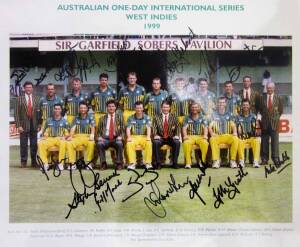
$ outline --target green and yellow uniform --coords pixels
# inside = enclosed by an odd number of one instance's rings
[[[260,153],[260,143],[259,138],[255,137],[256,127],[256,116],[252,113],[251,112],[248,116],[240,115],[237,117],[236,122],[238,135],[239,139],[238,152],[239,160],[244,160],[244,155],[245,145],[249,143],[253,151],[253,155],[254,161],[259,161]]]
[[[119,104],[123,111],[123,117],[125,122],[127,122],[128,117],[133,114],[135,113],[135,102],[140,101],[144,101],[145,95],[146,92],[144,87],[139,85],[136,85],[134,89],[134,90],[129,89],[129,87],[128,86],[121,89],[119,93],[119,97],[118,98]]]
[[[173,113],[178,119],[180,125],[182,125],[184,120],[185,116],[188,116],[190,113],[190,104],[194,101],[191,99],[186,99],[181,97],[177,94],[176,93],[172,93],[171,95],[170,93],[169,99],[171,102],[171,113]]]
[[[53,114],[53,108],[55,104],[60,104],[63,108],[64,106],[64,101],[60,97],[55,95],[52,99],[46,96],[40,98],[40,102],[39,103],[40,107],[41,121],[42,125],[42,129],[43,129],[48,118],[52,118]]]
[[[224,96],[226,99],[226,112],[228,112],[235,116],[239,115],[241,107],[241,100],[240,96],[234,93],[231,95],[224,94]]]
[[[160,114],[161,112],[161,104],[164,100],[168,98],[168,92],[164,90],[159,90],[161,91],[158,94],[154,94],[154,92],[149,92],[151,93],[146,94],[144,102],[144,106],[148,116],[153,120],[154,116]]]
[[[185,161],[187,165],[191,165],[192,161],[191,158],[191,154],[193,149],[193,145],[198,145],[201,151],[202,157],[202,161],[205,162],[209,144],[206,138],[204,138],[204,129],[207,128],[208,124],[206,120],[203,116],[199,115],[199,118],[195,119],[194,119],[190,116],[186,116],[184,120],[183,127],[187,127],[187,133],[188,139],[184,140],[183,145],[183,150],[185,158]]]
[[[48,151],[47,151],[50,147],[57,146],[59,149],[59,163],[63,163],[65,158],[66,150],[66,142],[64,138],[66,136],[69,134],[69,126],[67,120],[63,118],[58,119],[60,120],[56,120],[53,118],[48,118],[45,124],[43,131],[43,136],[47,139],[43,139],[39,141],[38,146],[38,152],[40,157],[44,164],[48,164]]]
[[[107,110],[106,105],[107,101],[111,100],[115,100],[117,98],[116,91],[112,88],[109,85],[106,90],[102,91],[100,87],[94,92],[91,93],[90,98],[92,108],[94,112],[94,114],[96,126],[98,126],[100,117],[104,116],[106,114]]]
[[[149,164],[151,164],[152,158],[152,145],[151,140],[147,140],[147,127],[151,127],[151,121],[150,117],[145,114],[144,113],[142,118],[137,118],[135,114],[133,114],[128,118],[126,128],[129,128],[130,130],[132,141],[128,142],[127,141],[126,148],[128,159],[129,164],[133,164],[136,163],[136,152],[135,150],[138,145],[142,146],[142,148],[144,152],[144,163]]]
[[[81,93],[77,96],[72,93],[66,96],[65,99],[65,112],[67,115],[67,120],[70,125],[72,124],[76,116],[78,116],[79,112],[79,103],[82,102],[87,102],[85,103],[89,104],[89,96],[87,93],[81,92],[79,92]]]
[[[238,147],[238,137],[234,135],[233,134],[233,128],[235,128],[234,116],[230,113],[226,112],[225,114],[221,114],[216,112],[212,116],[210,124],[209,122],[209,127],[212,128],[214,135],[210,137],[210,143],[212,151],[212,159],[213,161],[218,160],[220,160],[220,150],[218,145],[221,144],[226,144],[230,145],[230,159],[232,160],[236,160],[236,156]]]
[[[93,158],[94,151],[95,145],[94,140],[89,140],[92,128],[96,127],[95,126],[95,122],[94,118],[92,114],[88,114],[85,118],[80,117],[82,116],[77,116],[74,120],[71,127],[72,131],[74,131],[74,135],[72,138],[72,140],[67,142],[67,147],[69,158],[69,162],[73,164],[75,163],[76,155],[76,148],[80,146],[84,146],[85,148],[86,159],[84,159],[88,162],[91,162]]]
[[[200,95],[202,94],[198,93],[196,98],[195,99],[196,102],[199,103],[203,114],[204,114],[207,119],[210,119],[212,115],[216,109],[216,98],[214,93],[210,91],[206,91],[208,92],[204,95]]]

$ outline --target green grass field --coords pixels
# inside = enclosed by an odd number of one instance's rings
[[[157,217],[149,210],[144,202],[144,198],[149,196],[152,190],[151,183],[146,186],[146,182],[154,178],[155,174],[147,173],[137,181],[145,187],[125,202],[121,200],[138,190],[141,186],[137,184],[127,185],[129,180],[133,181],[138,176],[126,170],[119,171],[119,176],[113,178],[97,191],[98,195],[103,193],[108,184],[112,189],[118,182],[122,184],[115,189],[113,193],[115,203],[110,195],[107,196],[107,203],[100,203],[102,209],[100,213],[93,196],[85,199],[85,204],[79,203],[78,207],[72,211],[68,219],[64,219],[69,210],[68,203],[72,203],[74,191],[70,181],[70,173],[66,170],[58,177],[53,176],[52,170],[48,171],[49,181],[47,181],[46,176],[36,169],[28,168],[20,168],[19,155],[19,147],[10,147],[10,223],[32,223],[36,222],[45,223],[98,222],[159,222],[163,223],[174,222],[292,222],[292,165],[288,166],[280,173],[274,172],[265,178],[265,168],[254,169],[248,164],[243,172],[248,173],[237,186],[240,193],[236,193],[234,199],[229,199],[226,193],[222,198],[224,203],[216,210],[214,204],[216,199],[213,195],[213,188],[217,189],[221,185],[225,188],[230,188],[225,185],[228,175],[232,181],[237,181],[238,170],[225,167],[216,170],[208,168],[202,178],[198,193],[206,204],[205,206],[196,196],[191,200],[189,195],[191,188],[189,184],[176,192],[171,193],[167,199],[160,202],[157,207],[151,206],[152,210],[161,215],[164,213],[163,206],[166,214],[164,218]],[[189,177],[189,181],[195,182],[198,174],[204,174],[196,167],[189,170],[165,168],[159,171],[159,177],[155,180],[157,187],[152,183],[154,190],[151,195],[152,200],[157,199],[159,187],[161,195],[165,195],[169,187],[168,183],[171,173],[177,184],[183,184]],[[280,152],[287,151],[291,159],[284,164],[292,162],[292,144],[280,144]],[[74,184],[78,191],[83,192],[83,187],[77,170],[74,174]],[[94,176],[90,171],[82,171],[83,175],[87,184],[92,184]],[[100,172],[100,179],[104,179],[113,173],[113,168],[103,172],[96,169],[95,172]],[[143,173],[144,169],[137,169],[139,174]],[[229,195],[233,197],[233,190]],[[93,192],[89,188],[87,192]],[[180,158],[182,162],[182,153]]]

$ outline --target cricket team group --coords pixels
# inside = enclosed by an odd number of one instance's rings
[[[243,88],[238,93],[234,93],[234,84],[231,80],[224,83],[224,92],[217,99],[214,93],[208,90],[208,80],[200,79],[194,86],[193,90],[188,90],[188,86],[184,78],[176,78],[170,86],[168,91],[161,89],[161,81],[159,77],[152,78],[152,91],[147,93],[144,87],[137,83],[138,79],[136,72],[129,72],[127,76],[127,85],[120,89],[118,94],[109,84],[108,74],[102,73],[99,77],[99,85],[95,91],[88,93],[81,91],[81,79],[74,77],[71,81],[72,92],[62,99],[55,92],[55,85],[51,83],[47,84],[47,94],[42,97],[35,95],[34,86],[29,80],[23,84],[24,94],[18,97],[15,102],[15,120],[20,136],[20,147],[21,167],[27,167],[28,151],[28,138],[30,143],[31,166],[41,166],[47,171],[52,163],[59,170],[69,169],[74,170],[78,168],[78,153],[83,152],[84,165],[86,169],[94,169],[100,159],[100,170],[108,169],[106,158],[107,153],[111,154],[114,168],[120,170],[124,168],[135,169],[139,164],[148,169],[161,169],[163,163],[169,158],[171,166],[175,168],[183,167],[191,169],[193,152],[199,164],[209,164],[214,168],[218,168],[222,165],[221,160],[227,158],[227,151],[222,149],[225,145],[229,150],[229,164],[231,168],[245,167],[245,148],[251,147],[250,160],[254,168],[268,164],[269,158],[269,142],[271,138],[271,159],[275,165],[279,165],[279,137],[278,128],[279,120],[283,110],[281,98],[275,93],[275,83],[269,82],[266,87],[267,93],[259,92],[253,89],[251,76],[243,76]],[[178,164],[178,158],[181,144],[184,155],[184,164]],[[53,163],[53,150],[56,150],[57,161]],[[170,156],[166,157],[166,149],[170,149]],[[41,135],[38,141],[38,131]]]

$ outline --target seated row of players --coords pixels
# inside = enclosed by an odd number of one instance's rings
[[[190,169],[192,163],[191,158],[193,147],[195,144],[201,149],[201,162],[205,162],[210,142],[212,152],[213,168],[220,168],[220,154],[219,143],[225,143],[230,145],[230,167],[237,168],[236,157],[238,152],[240,166],[244,167],[244,149],[246,142],[251,145],[254,155],[254,167],[259,167],[260,142],[256,137],[257,125],[255,115],[250,112],[250,104],[247,99],[242,102],[242,114],[236,118],[231,114],[226,112],[226,98],[219,97],[217,107],[217,112],[213,113],[210,120],[201,114],[201,109],[198,103],[194,102],[190,105],[190,115],[186,116],[181,127],[176,116],[171,112],[171,102],[163,101],[161,108],[161,112],[154,117],[152,122],[150,117],[144,113],[143,101],[135,102],[135,112],[128,119],[124,129],[122,114],[117,113],[117,103],[113,100],[107,101],[107,113],[100,118],[97,130],[93,114],[88,114],[88,105],[84,102],[79,103],[79,114],[73,121],[72,125],[68,127],[68,122],[62,116],[62,107],[59,103],[54,105],[53,118],[47,120],[44,128],[42,140],[38,144],[39,154],[46,170],[49,166],[47,151],[49,147],[59,146],[59,169],[63,171],[65,159],[69,164],[68,169],[76,169],[75,160],[76,148],[84,145],[86,153],[86,161],[91,170],[95,144],[95,139],[102,169],[106,168],[105,150],[110,147],[116,150],[116,169],[123,169],[123,148],[125,144],[128,164],[128,169],[136,169],[136,151],[137,145],[144,150],[144,162],[146,169],[160,169],[160,148],[164,145],[171,145],[173,167],[178,168],[178,158],[180,147],[180,135],[182,135],[185,167]],[[152,161],[152,153],[155,154]]]

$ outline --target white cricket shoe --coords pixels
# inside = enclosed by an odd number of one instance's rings
[[[185,169],[191,169],[191,164],[186,164],[185,167]]]
[[[67,169],[70,170],[76,170],[76,165],[71,165],[70,167],[69,165]]]
[[[215,160],[214,162],[213,160],[212,168],[218,169],[219,167],[220,169],[220,160]]]
[[[239,166],[243,168],[245,167],[245,165],[244,160],[240,160],[239,162]]]
[[[64,165],[61,163],[58,164],[58,169],[61,171],[65,170],[64,169]]]
[[[230,163],[230,167],[234,169],[235,168],[237,168],[237,164],[235,160],[231,160]]]
[[[42,166],[44,167],[39,169],[42,171],[44,170],[47,171],[49,170],[49,163],[48,165],[47,163]]]
[[[136,166],[136,164],[134,163],[132,164],[127,166],[127,169],[131,170],[135,170]]]
[[[254,160],[253,165],[254,168],[259,168],[260,166],[258,161],[256,160]]]
[[[150,169],[152,169],[153,168],[151,164],[146,164],[145,167],[147,170]]]
[[[85,169],[88,170],[93,170],[93,168],[92,164],[88,164]]]

